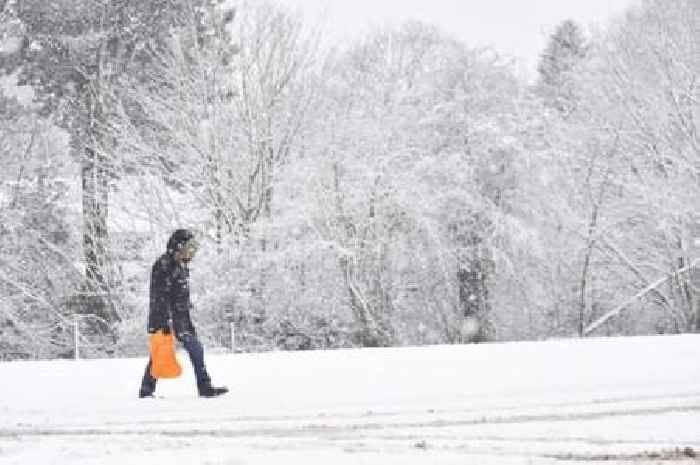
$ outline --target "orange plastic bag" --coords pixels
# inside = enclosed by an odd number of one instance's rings
[[[173,334],[164,334],[162,330],[150,335],[149,343],[150,347],[151,361],[150,375],[157,379],[164,378],[176,378],[181,375],[182,369],[176,357],[175,350],[175,343]]]

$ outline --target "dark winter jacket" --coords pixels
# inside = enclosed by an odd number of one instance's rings
[[[148,332],[153,333],[159,330],[167,330],[174,329],[178,339],[187,333],[194,334],[195,331],[190,316],[191,303],[189,288],[189,270],[186,264],[178,263],[174,257],[175,251],[191,238],[192,234],[185,230],[178,230],[173,234],[168,242],[168,251],[157,259],[152,268],[150,288],[150,300],[148,324]]]

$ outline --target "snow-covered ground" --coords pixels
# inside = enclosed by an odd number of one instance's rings
[[[0,363],[0,464],[189,464],[333,464],[433,464],[662,463],[690,461],[686,456],[700,452],[700,335],[554,341],[548,342],[233,355],[207,354],[208,367],[216,384],[227,384],[231,394],[217,399],[197,398],[190,366],[184,354],[180,354],[186,373],[181,379],[160,382],[157,393],[163,398],[139,400],[136,395],[146,359]]]

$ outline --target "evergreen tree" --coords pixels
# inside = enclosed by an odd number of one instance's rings
[[[541,60],[538,66],[539,79],[538,84],[538,91],[544,97],[547,104],[566,114],[571,110],[575,103],[575,98],[571,87],[572,81],[572,73],[578,63],[585,58],[587,51],[587,46],[583,35],[578,25],[573,20],[566,20],[559,25],[551,36],[548,44],[541,56]]]

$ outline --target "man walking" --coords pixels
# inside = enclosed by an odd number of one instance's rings
[[[189,264],[197,250],[198,245],[192,232],[185,229],[178,229],[171,236],[167,244],[167,251],[153,264],[151,277],[148,333],[152,334],[160,330],[168,334],[174,329],[176,338],[182,343],[189,355],[194,370],[199,396],[204,397],[216,397],[229,391],[226,387],[213,387],[205,366],[203,348],[196,334],[190,315],[191,305],[189,287]],[[142,381],[139,393],[139,398],[152,397],[156,387],[156,379],[152,377],[150,371],[152,360],[149,359]]]

